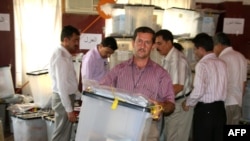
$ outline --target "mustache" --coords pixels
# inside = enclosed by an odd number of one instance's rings
[[[141,48],[137,51],[141,51],[145,52],[145,49]]]

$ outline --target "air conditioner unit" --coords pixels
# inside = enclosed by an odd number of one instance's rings
[[[65,0],[65,12],[68,13],[84,13],[93,14],[97,14],[96,8],[99,1],[100,0]]]

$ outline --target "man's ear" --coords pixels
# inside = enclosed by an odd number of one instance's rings
[[[202,47],[198,47],[197,49],[200,53],[201,55],[205,55],[206,54],[206,50]]]

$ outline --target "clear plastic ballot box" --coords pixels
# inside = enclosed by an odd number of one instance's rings
[[[52,87],[51,80],[49,76],[48,71],[47,69],[43,69],[45,70],[40,70],[27,73],[26,74],[28,75],[29,83],[32,95],[34,99],[34,103],[40,108],[51,108],[51,98],[53,93],[52,91]]]
[[[148,133],[151,124],[152,118],[151,119],[150,109],[146,107],[140,106],[120,100],[118,102],[111,97],[107,97],[90,92],[83,91],[82,100],[82,106],[80,112],[77,131],[76,134],[76,141],[142,141]],[[113,106],[115,101],[117,105],[116,105],[115,109]]]
[[[47,139],[48,141],[52,141],[52,137],[54,129],[55,123],[54,124],[55,119],[54,116],[45,116],[44,119],[46,123],[47,129]],[[69,141],[73,141],[75,140],[75,136],[77,127],[77,122],[72,125],[71,136]]]
[[[15,93],[13,83],[11,72],[11,67],[9,66],[2,66],[4,67],[0,67],[0,99],[9,98],[13,96],[14,96]]]
[[[23,114],[15,115],[11,116],[12,123],[13,127],[14,135],[14,140],[17,141],[48,141],[47,138],[47,129],[45,120],[41,119],[42,115],[38,113],[26,113],[28,114]]]

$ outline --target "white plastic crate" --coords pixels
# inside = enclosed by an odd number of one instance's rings
[[[52,139],[52,137],[54,129],[54,120],[55,120],[53,116],[46,116],[48,117],[44,117],[45,121],[46,121],[47,131],[47,135],[48,141],[51,141]],[[75,137],[77,128],[77,125],[79,124],[75,123],[72,125],[71,138],[70,136],[70,141],[75,141]]]
[[[152,119],[151,116],[150,111],[148,108],[135,105],[124,102],[119,102],[119,103],[116,109],[110,109],[113,102],[113,99],[98,95],[92,93],[84,92],[82,98],[82,105],[80,113],[77,131],[76,136],[76,141],[141,141],[143,135],[147,135],[151,124]]]
[[[14,90],[13,82],[11,73],[10,68],[10,66],[6,66],[4,67],[0,67],[0,98],[6,98],[14,96],[15,93]]]
[[[31,90],[35,105],[36,103],[38,107],[43,108],[50,108],[51,106],[51,100],[53,92],[52,90],[52,86],[51,79],[48,73],[48,70],[38,70],[40,71],[35,71],[27,73],[26,73],[29,77],[29,83]]]
[[[13,125],[14,137],[15,141],[47,141],[47,130],[45,121],[40,117],[36,118],[28,118],[24,117],[22,118],[13,116],[11,117]]]

